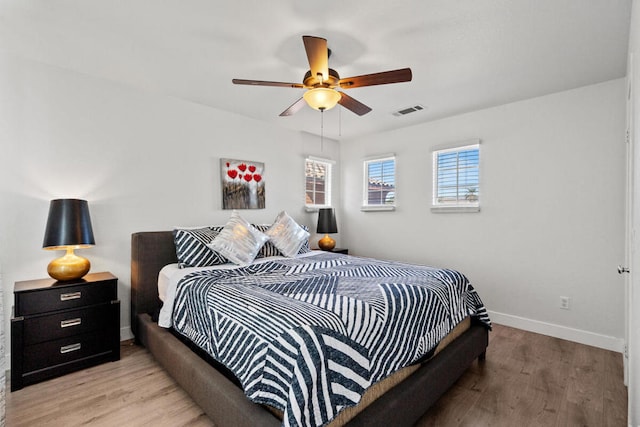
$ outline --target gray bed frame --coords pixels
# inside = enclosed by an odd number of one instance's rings
[[[131,261],[131,327],[137,343],[147,348],[156,360],[176,381],[206,413],[217,426],[251,427],[278,426],[282,423],[269,410],[247,399],[240,388],[220,372],[192,351],[169,331],[159,327],[150,314],[157,313],[160,304],[157,291],[157,276],[163,266],[177,262],[172,231],[140,232],[132,234]],[[488,330],[483,326],[472,322],[472,326],[413,374],[379,398],[348,422],[347,426],[411,426],[448,390],[476,358],[483,360],[488,343]]]

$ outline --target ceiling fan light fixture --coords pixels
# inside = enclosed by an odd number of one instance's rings
[[[301,109],[306,102],[310,107],[320,111],[331,109],[338,103],[346,109],[360,116],[370,112],[371,108],[349,96],[346,92],[334,90],[335,88],[346,89],[412,81],[412,72],[410,68],[406,68],[344,78],[340,78],[338,72],[328,66],[330,51],[327,46],[327,39],[306,35],[302,37],[310,69],[304,75],[302,84],[286,82],[239,79],[232,79],[233,84],[295,88],[308,90],[297,101],[280,114],[281,117],[290,116]]]
[[[309,106],[319,111],[328,110],[334,107],[341,100],[341,94],[337,91],[333,89],[324,87],[320,87],[318,88],[310,89],[303,94],[303,97]]]

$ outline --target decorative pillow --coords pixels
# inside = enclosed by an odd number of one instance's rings
[[[311,249],[309,243],[309,239],[307,238],[304,242],[300,249],[299,248],[298,254],[303,254],[311,251]],[[309,230],[308,226],[304,225],[301,225],[304,231],[309,232]]]
[[[259,231],[234,211],[230,219],[222,230],[214,240],[207,246],[221,254],[232,262],[239,265],[246,265],[251,263],[256,257],[260,249],[269,238],[269,237]]]
[[[274,244],[269,240],[261,247],[256,257],[257,258],[269,257],[273,256],[277,256],[281,255],[280,252]],[[270,224],[252,224],[259,232],[265,233],[271,226]]]
[[[274,256],[279,256],[282,254],[275,245],[269,240],[263,246],[258,253],[257,258],[269,257]],[[310,245],[308,239],[306,239],[297,254],[303,254],[311,251]],[[264,233],[272,226],[268,224],[251,224],[261,232]],[[303,229],[303,230],[308,232],[309,230],[308,226],[304,225],[300,225]]]
[[[275,222],[272,225],[265,233],[280,252],[285,256],[292,257],[298,254],[305,241],[307,242],[310,234],[299,225],[283,210],[276,218]]]
[[[192,267],[203,267],[224,264],[228,262],[223,256],[206,246],[213,241],[222,228],[202,227],[204,228],[189,229],[177,228],[173,230],[174,241],[176,249],[176,253],[179,263],[179,268]]]

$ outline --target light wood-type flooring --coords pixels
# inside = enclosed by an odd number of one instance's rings
[[[476,362],[419,422],[418,426],[518,426],[626,426],[627,391],[623,384],[623,371],[621,354],[494,324],[485,362]],[[154,361],[147,350],[126,342],[121,348],[121,360],[101,365],[38,384],[7,394],[6,411],[6,425],[10,427],[29,426],[180,426],[212,426],[211,421]]]

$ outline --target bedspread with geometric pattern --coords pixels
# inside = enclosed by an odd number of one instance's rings
[[[490,322],[481,300],[464,275],[456,271],[328,253],[306,257],[276,260],[234,269],[196,272],[186,276],[178,284],[173,314],[174,328],[232,371],[241,383],[248,399],[283,410],[283,426],[318,426],[326,424],[344,408],[357,404],[366,388],[401,368],[418,361],[437,345],[439,341],[467,316],[475,316],[489,328]]]

